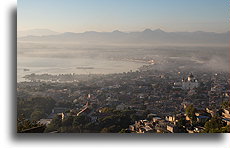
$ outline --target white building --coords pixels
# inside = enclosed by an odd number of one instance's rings
[[[192,72],[188,77],[187,79],[183,79],[182,82],[182,89],[189,90],[196,88],[200,85],[199,84],[197,80],[192,74]]]
[[[192,72],[188,77],[187,79],[182,79],[182,82],[175,82],[173,86],[174,89],[179,89],[177,88],[187,90],[191,90],[198,87],[199,85],[198,81],[192,74]]]

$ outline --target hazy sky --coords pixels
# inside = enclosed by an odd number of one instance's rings
[[[146,28],[155,29],[160,28],[166,31],[200,31],[225,32],[229,30],[229,0],[18,0],[18,30],[22,30],[40,28],[50,29],[59,32],[74,32],[97,31],[111,31],[115,30],[128,31],[140,31]]]

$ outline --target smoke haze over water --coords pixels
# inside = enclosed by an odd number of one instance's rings
[[[135,70],[144,65],[148,65],[147,60],[155,60],[157,64],[154,67],[155,70],[169,70],[173,68],[184,67],[191,67],[199,70],[227,72],[229,71],[229,51],[228,47],[220,46],[209,47],[207,46],[130,46],[96,45],[95,46],[89,45],[67,44],[62,44],[44,43],[18,42],[18,77],[21,77],[27,74],[34,73],[41,73],[60,74],[65,73],[88,74],[101,73],[105,74],[110,73],[117,73],[126,72],[131,70]],[[82,69],[76,67],[91,67],[91,69],[84,68]],[[25,72],[23,69],[30,69],[30,71]]]

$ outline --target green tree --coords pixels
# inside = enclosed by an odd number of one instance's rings
[[[140,120],[140,117],[135,114],[131,114],[130,117],[132,123],[134,123],[136,121]]]
[[[101,109],[101,113],[110,113],[114,111],[113,109],[108,107],[105,107]]]
[[[230,133],[230,126],[228,125],[226,126],[221,128],[221,133]]]
[[[71,127],[73,123],[74,118],[72,116],[68,116],[70,117],[65,118],[62,123],[62,126],[69,127]]]
[[[186,109],[185,113],[186,113],[187,116],[191,119],[192,123],[195,123],[196,121],[196,114],[195,116],[196,110],[193,105],[189,105]]]
[[[121,129],[119,126],[113,125],[102,129],[101,132],[102,133],[118,133]]]
[[[90,122],[90,118],[84,115],[82,115],[74,117],[73,124],[73,126],[83,126]]]
[[[206,122],[204,128],[205,126],[205,128],[204,132],[207,133],[221,133],[222,132],[221,129],[223,126],[223,122],[222,124],[221,118],[216,117],[212,117],[211,120],[210,120]]]
[[[18,119],[17,117],[17,132],[20,133],[27,129],[29,129],[35,127],[42,126],[39,124],[35,121],[31,121],[27,119],[25,119],[23,115],[20,115]]]
[[[46,116],[44,112],[43,111],[39,111],[35,110],[36,111],[32,112],[31,117],[30,115],[31,120],[35,120],[36,121],[40,120],[40,119],[45,117]]]
[[[182,117],[178,120],[177,125],[180,129],[181,128],[186,125],[186,121],[185,117]]]
[[[90,118],[89,117],[84,115],[79,115],[81,116],[74,117],[72,127],[73,125],[73,130],[76,132],[80,132],[80,133],[84,132],[86,125],[90,122]]]
[[[223,110],[224,109],[228,109],[230,106],[229,101],[224,101],[221,106]]]
[[[62,120],[61,116],[57,115],[52,119],[52,120],[50,124],[49,124],[45,130],[45,132],[48,132],[59,131],[59,130],[62,125]]]
[[[51,124],[52,124],[56,127],[59,127],[57,128],[61,127],[62,123],[62,119],[60,115],[57,115],[52,119]]]
[[[17,106],[17,111],[18,115],[23,114],[24,114],[25,118],[31,118],[31,114],[35,111],[40,111],[45,113],[46,114],[52,113],[51,112],[52,110],[55,105],[56,101],[51,98],[47,97],[31,97],[33,98],[19,99],[18,97]]]

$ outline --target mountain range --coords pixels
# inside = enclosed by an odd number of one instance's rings
[[[56,35],[60,33],[47,29],[29,29],[31,30],[18,31],[17,34],[18,37],[33,36],[41,36]]]
[[[138,32],[122,32],[118,30],[111,32],[100,32],[90,31],[82,33],[75,33],[71,32],[59,33],[52,31],[47,31],[51,34],[43,34],[37,35],[31,34],[27,36],[22,37],[18,36],[18,41],[24,41],[47,42],[66,42],[85,43],[94,44],[92,43],[109,44],[229,44],[229,32],[222,33],[206,32],[201,31],[191,32],[166,32],[160,29],[153,30],[149,29],[145,29],[144,31]]]

